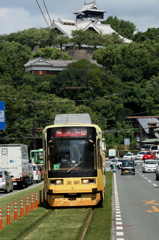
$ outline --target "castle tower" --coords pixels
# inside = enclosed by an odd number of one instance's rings
[[[76,22],[80,22],[81,21],[86,20],[86,19],[91,21],[94,22],[100,21],[100,22],[104,20],[104,13],[107,11],[101,10],[99,9],[95,1],[91,2],[93,3],[84,3],[84,5],[81,10],[80,10],[76,12],[73,13],[76,14]]]

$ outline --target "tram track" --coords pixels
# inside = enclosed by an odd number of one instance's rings
[[[62,208],[60,209],[51,209],[42,217],[30,228],[20,236],[17,240],[32,240],[39,239],[37,240],[44,239],[57,239],[55,240],[62,239],[70,239],[74,240],[75,239],[84,240],[84,238],[92,218],[94,212],[94,208]]]
[[[52,210],[51,208],[49,211],[42,216],[41,217],[41,218],[36,221],[35,224],[28,229],[24,232],[21,234],[22,235],[18,237],[17,240],[21,240],[26,236],[32,231],[40,224],[44,221],[45,217],[46,218],[51,214]]]
[[[85,235],[87,231],[89,225],[91,221],[94,211],[94,209],[92,209],[89,215],[84,228],[79,240],[84,240]]]

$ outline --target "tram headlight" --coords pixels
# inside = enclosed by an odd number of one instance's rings
[[[62,185],[62,180],[56,180],[56,185]]]
[[[50,184],[53,185],[63,185],[63,180],[62,179],[58,179],[56,180],[50,180]]]
[[[83,179],[82,182],[84,184],[89,184],[89,179]]]
[[[94,179],[82,179],[82,184],[95,184],[96,182],[96,180]]]

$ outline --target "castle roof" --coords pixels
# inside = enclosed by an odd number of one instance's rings
[[[85,31],[89,29],[89,28],[93,28],[97,33],[101,33],[105,35],[107,34],[118,33],[114,30],[113,30],[109,24],[101,24],[100,21],[98,21],[92,22],[91,20],[87,19],[84,20],[79,22],[71,21],[64,19],[59,19],[58,21],[54,21],[52,27],[59,30],[62,33],[67,36],[71,38],[72,36],[72,31],[78,30],[82,30]],[[126,43],[131,43],[132,41],[123,37],[119,35],[123,40]],[[70,24],[71,23],[73,24]]]
[[[95,1],[91,3],[86,3],[88,4],[84,3],[84,6],[81,8],[82,9],[76,12],[73,13],[75,14],[87,11],[89,11],[105,13],[107,11],[101,10],[99,9],[95,2]]]

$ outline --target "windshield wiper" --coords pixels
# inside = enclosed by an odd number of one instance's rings
[[[66,172],[68,173],[74,169],[74,168],[78,166],[83,162],[81,161],[77,164],[76,164]]]

